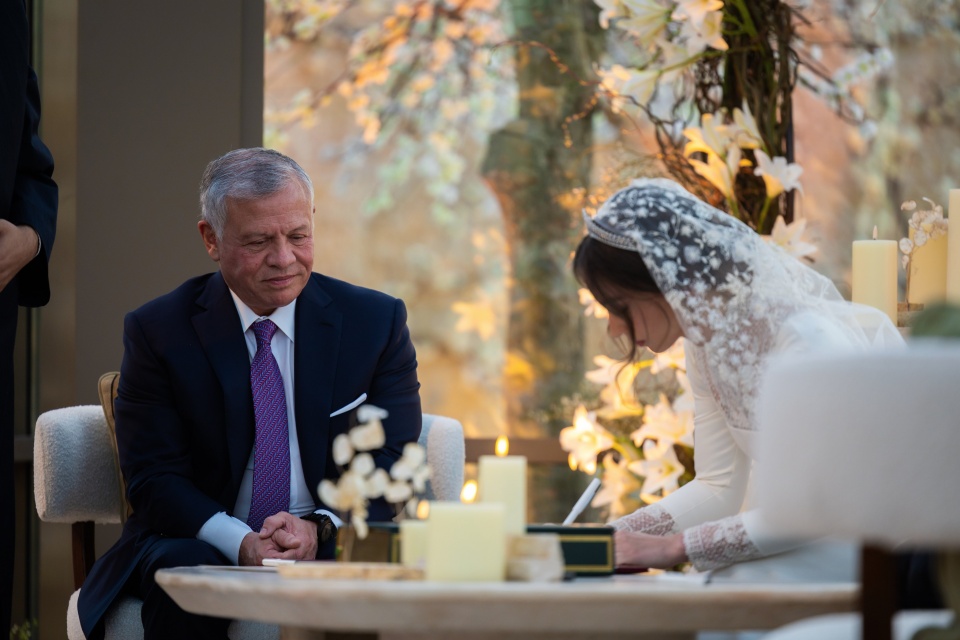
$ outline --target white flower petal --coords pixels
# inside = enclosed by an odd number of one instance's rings
[[[354,450],[351,444],[349,436],[345,434],[340,434],[334,438],[332,446],[332,453],[334,461],[337,465],[342,467],[348,464],[354,455]]]

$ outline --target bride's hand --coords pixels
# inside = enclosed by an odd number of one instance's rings
[[[676,534],[665,536],[656,536],[647,534],[625,531],[617,531],[614,536],[615,554],[615,562],[617,566],[636,566],[652,568],[669,568],[688,560],[684,547],[682,534]]]

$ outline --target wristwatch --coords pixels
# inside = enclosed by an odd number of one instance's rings
[[[330,516],[326,514],[312,512],[300,517],[307,521],[314,522],[317,526],[317,559],[332,558],[335,552],[336,539],[338,529]]]

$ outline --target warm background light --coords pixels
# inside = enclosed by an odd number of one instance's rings
[[[473,503],[477,497],[478,487],[476,480],[469,480],[464,483],[460,496],[461,502],[468,503]]]
[[[495,445],[495,454],[499,457],[503,457],[507,455],[509,451],[509,441],[507,436],[502,435],[497,438]]]

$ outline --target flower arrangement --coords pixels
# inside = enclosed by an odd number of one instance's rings
[[[792,92],[799,83],[815,92],[847,119],[865,125],[865,113],[851,93],[856,85],[884,71],[893,61],[888,50],[851,39],[852,45],[863,49],[851,62],[831,73],[821,62],[820,46],[810,44],[800,35],[811,28],[811,3],[796,0],[594,0],[601,7],[600,22],[614,40],[613,63],[601,71],[600,94],[606,97],[614,112],[631,118],[638,113],[653,125],[659,157],[668,174],[704,200],[735,215],[762,234],[769,234],[779,214],[792,221],[792,199],[783,196],[802,189],[799,180],[803,168],[793,160]]]
[[[901,253],[901,263],[904,269],[908,267],[911,257],[931,240],[947,235],[949,221],[943,217],[943,207],[925,196],[922,200],[929,204],[929,209],[919,209],[916,201],[906,201],[901,204],[901,211],[913,212],[908,222],[910,236],[901,239],[898,246]]]
[[[370,405],[363,405],[356,410],[359,424],[346,433],[340,434],[333,440],[332,451],[334,460],[342,474],[336,482],[326,479],[322,480],[319,486],[319,494],[324,503],[344,514],[354,529],[359,539],[366,539],[368,532],[367,520],[369,500],[383,497],[389,503],[404,505],[408,514],[414,515],[417,505],[416,495],[424,493],[431,471],[427,464],[425,450],[417,443],[406,443],[401,458],[394,463],[389,472],[376,466],[370,452],[383,446],[385,442],[385,433],[381,421],[389,416],[386,410]]]
[[[570,455],[570,466],[589,475],[599,473],[603,485],[592,501],[593,506],[607,509],[611,519],[631,512],[643,504],[654,503],[693,478],[693,402],[685,370],[683,344],[681,339],[668,351],[640,361],[625,364],[604,356],[595,356],[594,361],[598,368],[585,374],[590,382],[601,387],[598,397],[600,405],[590,411],[582,402],[574,411],[573,424],[560,432],[560,444]]]

